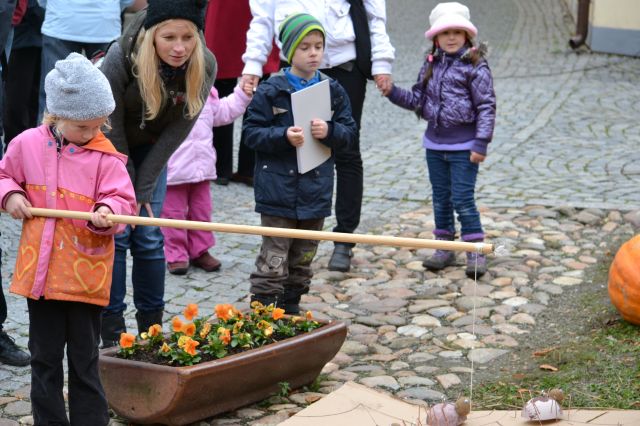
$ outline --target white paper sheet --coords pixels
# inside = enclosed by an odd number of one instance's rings
[[[294,125],[302,128],[304,133],[304,144],[297,148],[297,156],[298,170],[300,174],[305,173],[323,163],[331,157],[331,149],[311,136],[311,121],[314,119],[321,119],[327,121],[331,120],[331,109],[329,80],[327,79],[292,94],[292,109],[294,121]]]

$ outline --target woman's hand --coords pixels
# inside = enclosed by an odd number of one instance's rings
[[[247,74],[243,74],[241,77],[241,83],[242,89],[246,94],[246,90],[250,90],[251,92],[255,92],[256,89],[259,82],[260,77],[259,77],[255,75]]]
[[[470,157],[470,161],[473,163],[478,163],[478,164],[484,161],[486,157],[486,155],[483,155],[472,151]]]
[[[154,216],[150,203],[146,202],[148,203],[138,203],[137,206],[136,215],[139,217],[143,206],[147,211],[148,217],[150,218],[154,218]]]
[[[15,219],[32,219],[33,217],[29,209],[32,205],[31,204],[22,193],[16,192],[9,196],[5,204],[5,208],[8,213]]]
[[[240,87],[244,94],[249,97],[251,98],[253,96],[254,92],[254,86],[250,83],[245,82],[241,82],[240,85],[242,87]]]
[[[141,211],[143,206],[146,210],[149,218],[154,218],[154,216],[150,203],[146,202],[148,203],[137,203],[136,216],[140,216]],[[132,224],[130,225],[131,229],[135,229],[136,225]]]
[[[111,220],[107,219],[107,215],[114,213],[108,206],[102,205],[93,212],[90,220],[93,225],[97,228],[109,228],[113,226],[113,222]]]

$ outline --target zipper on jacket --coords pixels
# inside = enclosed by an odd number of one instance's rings
[[[437,135],[437,130],[439,126],[439,119],[441,111],[442,103],[442,85],[443,77],[448,70],[451,65],[453,61],[445,64],[445,60],[447,53],[443,51],[442,56],[441,62],[444,66],[444,68],[440,74],[440,83],[438,87],[438,106],[436,114],[434,126],[434,130]]]

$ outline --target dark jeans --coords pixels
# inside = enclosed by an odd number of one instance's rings
[[[475,186],[479,165],[470,161],[470,151],[443,151],[427,149],[426,155],[429,177],[432,187],[435,228],[434,232],[436,236],[446,235],[451,236],[455,235],[455,227],[454,210],[457,214],[461,227],[461,238],[466,241],[480,240],[484,236],[480,220],[480,216],[475,201]]]
[[[41,117],[46,105],[46,100],[44,87],[44,83],[47,73],[53,69],[57,60],[65,59],[71,52],[83,53],[83,49],[87,58],[92,58],[98,51],[106,49],[109,43],[86,43],[63,40],[42,34],[42,41],[41,72],[39,99],[39,118]]]
[[[336,184],[336,200],[335,211],[337,224],[332,231],[337,232],[353,233],[359,224],[360,218],[363,193],[363,168],[360,150],[360,139],[359,132],[366,89],[367,78],[354,66],[351,72],[339,67],[321,70],[322,72],[335,79],[342,85],[349,97],[352,110],[352,115],[358,127],[358,134],[354,145],[348,149],[335,149],[335,163],[337,179]],[[346,244],[352,246],[354,244]]]
[[[214,128],[214,146],[217,154],[216,173],[218,177],[230,178],[233,173],[233,130],[234,126],[232,122],[231,124]],[[255,164],[255,151],[243,143],[243,138],[241,133],[241,139],[239,143],[237,173],[242,176],[253,177]],[[233,93],[234,89],[238,83],[236,78],[232,79],[217,79],[214,85],[218,91],[220,99]],[[270,77],[270,74],[266,74],[260,79],[260,83]]]
[[[6,64],[5,48],[8,43],[13,28],[11,25],[12,17],[16,4],[16,0],[0,0],[0,68],[2,71],[0,77],[0,138],[3,134],[3,128],[4,88],[5,88],[4,83],[6,76],[7,69]]]
[[[105,308],[104,316],[121,315],[127,309],[124,301],[126,293],[126,258],[127,250],[130,250],[133,260],[131,275],[134,305],[139,312],[144,313],[161,311],[164,307],[165,269],[164,240],[159,226],[136,226],[134,230],[128,225],[124,232],[115,236],[115,254],[112,283],[109,306]],[[154,217],[161,217],[162,208],[166,194],[166,185],[167,173],[165,168],[158,178],[150,203]],[[130,157],[134,164],[138,164],[144,157],[146,149],[140,151],[132,150]],[[140,216],[149,217],[146,208],[141,208]]]
[[[232,122],[231,124],[214,128],[214,146],[217,154],[216,173],[218,177],[230,178],[233,173],[233,130],[234,126]],[[241,139],[239,145],[237,174],[251,177],[254,175],[255,159],[255,154],[254,150],[245,145],[241,134]],[[214,85],[218,91],[219,97],[222,98],[232,93],[237,84],[237,79],[221,79],[216,81]],[[266,74],[260,81],[269,77]]]
[[[39,300],[27,299],[29,315],[29,349],[31,353],[31,390],[30,394],[35,425],[75,425],[100,426],[109,424],[108,406],[99,376],[98,365],[101,306],[83,303],[41,299]],[[68,392],[69,420],[66,414],[63,393],[64,377],[63,364],[65,345],[68,363]]]
[[[283,294],[285,290],[291,295],[307,294],[313,273],[311,263],[316,253],[319,241],[299,239],[263,236],[261,249],[256,261],[256,270],[250,276],[250,290],[251,294],[270,296]],[[324,218],[319,219],[299,220],[261,214],[261,226],[313,230],[321,230],[324,223]]]
[[[37,126],[39,88],[40,84],[41,52],[41,47],[27,47],[12,50],[9,62],[5,92],[4,126],[5,134],[5,145],[9,144],[12,139],[23,131]]]
[[[213,142],[216,153],[216,173],[218,178],[230,178],[233,172],[233,135],[234,123],[213,128]],[[218,92],[219,97],[222,98],[232,94],[237,83],[237,78],[231,79],[216,79],[214,85]]]

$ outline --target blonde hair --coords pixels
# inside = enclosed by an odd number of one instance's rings
[[[64,139],[63,130],[64,124],[69,121],[80,121],[78,120],[71,120],[60,117],[50,113],[45,110],[43,114],[42,124],[48,126],[52,127],[53,133],[59,139]],[[111,130],[110,120],[108,117],[105,122],[102,126],[102,132]]]
[[[145,120],[151,120],[155,119],[167,100],[167,95],[164,83],[159,73],[160,60],[156,52],[154,43],[155,33],[162,26],[174,20],[167,20],[153,26],[147,30],[141,29],[136,42],[137,52],[133,57],[132,73],[137,78],[141,95],[145,108]],[[188,60],[185,78],[186,94],[185,116],[190,119],[196,117],[203,107],[205,102],[202,90],[205,78],[205,70],[204,47],[197,28],[192,22],[186,21],[189,28],[192,32],[196,43],[191,56]]]

